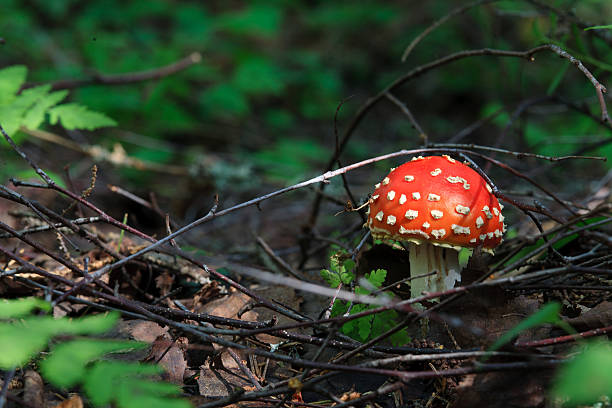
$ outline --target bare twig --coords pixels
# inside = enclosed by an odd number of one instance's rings
[[[149,70],[122,74],[109,75],[103,74],[95,74],[91,77],[77,80],[71,79],[65,80],[61,80],[51,83],[53,90],[66,89],[71,89],[88,85],[120,85],[159,79],[166,77],[183,70],[201,61],[202,57],[199,52],[195,52],[177,61],[165,66]],[[25,89],[38,85],[36,84],[27,84],[21,89]]]
[[[417,131],[419,133],[419,137],[423,140],[423,146],[428,148],[428,135],[423,130],[416,120],[407,106],[398,99],[390,92],[386,92],[385,97],[393,103],[405,114],[412,125]]]

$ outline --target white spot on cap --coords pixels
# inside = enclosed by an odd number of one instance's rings
[[[418,157],[413,157],[411,160],[411,161],[422,160],[425,158],[422,156],[416,156]]]
[[[375,217],[378,221],[382,221],[384,216],[384,215],[383,211],[379,211],[376,215]]]
[[[383,185],[385,185],[389,184],[390,180],[388,177],[385,177],[382,182]]]
[[[415,177],[411,175],[405,175],[404,178],[405,181],[410,182],[414,181]]]
[[[440,196],[432,193],[431,192],[428,196],[428,201],[440,201]]]
[[[399,204],[402,205],[407,201],[407,198],[405,194],[401,194],[400,198],[399,199]]]
[[[377,195],[374,195],[370,198],[374,201],[377,200],[379,197],[378,193]]]
[[[428,229],[430,226],[431,225],[427,222],[424,222],[422,226],[423,228]]]
[[[488,219],[490,219],[494,216],[493,215],[490,210],[488,206],[485,205],[482,210],[485,214]]]
[[[482,217],[480,215],[476,220],[476,226],[477,228],[481,228],[484,224],[484,221]]]
[[[500,214],[499,210],[495,207],[493,207],[492,210],[496,217],[497,216]]]
[[[482,242],[483,241],[486,239],[487,235],[485,234],[481,234],[480,236],[479,234],[479,238]]]
[[[456,161],[456,160],[452,158],[448,155],[443,155],[442,157],[446,158],[450,163],[455,163]]]
[[[390,167],[390,172],[394,171],[396,168],[397,167],[392,167],[391,169]]]
[[[455,184],[456,183],[464,183],[468,182],[463,178],[458,176],[449,176],[445,179],[451,183]]]
[[[462,183],[465,190],[466,188],[466,190],[470,189],[470,185],[467,182],[467,180],[461,177],[457,176],[449,176],[445,179],[451,183],[455,184],[456,183]]]
[[[492,193],[492,189],[490,185],[487,183],[486,184],[486,188],[489,193]]]
[[[438,210],[431,210],[431,216],[435,219],[439,219],[443,217],[443,212]]]
[[[387,218],[387,224],[392,225],[394,225],[396,222],[396,217],[392,215],[389,215]]]
[[[412,194],[412,198],[415,200],[419,200],[421,197],[419,192],[413,192]]]
[[[376,183],[375,185],[375,189],[378,189],[381,185],[381,183]]]
[[[497,228],[494,232],[494,235],[497,237],[501,237],[502,235],[502,231],[501,231],[498,229]]]
[[[399,233],[402,234],[412,234],[419,235],[425,238],[425,239],[429,239],[429,235],[426,233],[418,229],[407,229],[402,226],[400,226]]]
[[[460,214],[467,215],[469,214],[470,210],[470,208],[459,204],[455,208],[456,212]]]
[[[468,241],[471,243],[476,243],[477,241],[477,239],[475,238],[473,238]]]
[[[469,235],[470,233],[470,229],[469,227],[465,227],[454,224],[452,224],[451,228],[454,233],[458,235],[462,234]]]
[[[494,235],[494,232],[489,232],[486,234],[489,239],[492,239]]]
[[[418,217],[418,211],[414,210],[407,210],[405,214],[405,218],[412,220]]]
[[[500,210],[503,210],[504,208],[503,204],[499,203]]]
[[[439,168],[437,168],[432,171],[429,173],[433,176],[436,176],[440,174],[441,174],[442,170]]]
[[[431,233],[436,239],[440,239],[444,237],[446,233],[445,229],[440,229],[436,230],[432,230]]]
[[[499,217],[499,222],[502,223],[504,222],[505,218],[500,212]]]
[[[391,190],[387,193],[387,196],[388,200],[393,200],[395,196],[395,191]]]

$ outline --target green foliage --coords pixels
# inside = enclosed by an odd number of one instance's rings
[[[519,335],[523,331],[546,324],[554,324],[561,327],[570,332],[574,332],[572,328],[559,317],[559,313],[561,309],[561,304],[557,302],[551,302],[544,305],[541,309],[518,324],[500,337],[489,349],[489,351],[495,351]]]
[[[80,319],[59,319],[55,320],[46,316],[36,316],[24,317],[18,321],[0,321],[0,346],[4,352],[0,354],[0,369],[6,369],[24,364],[36,353],[42,350],[53,337],[60,335],[100,334],[105,332],[113,326],[118,318],[118,314],[111,314],[87,317]]]
[[[105,114],[89,110],[87,107],[74,103],[70,103],[54,107],[49,110],[50,122],[53,125],[61,121],[62,126],[68,130],[79,129],[93,130],[102,127],[115,126],[116,122],[105,115]]]
[[[11,300],[5,300],[7,299],[0,300],[0,319],[15,318],[19,318],[30,314],[33,310],[38,309],[46,311],[50,311],[51,307],[49,303],[37,298],[23,298],[25,299]]]
[[[395,310],[388,310],[383,312],[354,319],[343,324],[340,330],[345,334],[361,342],[367,341],[384,333],[399,324],[401,317]],[[355,262],[341,253],[335,253],[330,259],[330,270],[325,269],[321,270],[321,275],[331,288],[336,288],[341,284],[348,285],[355,280],[354,270]],[[388,271],[382,269],[378,269],[365,274],[365,281],[360,285],[355,285],[355,294],[370,295],[376,290],[382,288]],[[333,317],[344,315],[348,312],[350,316],[377,307],[373,305],[357,304],[337,299],[332,306],[331,315]],[[393,345],[403,345],[408,343],[410,339],[405,330],[401,330],[388,337]],[[394,296],[389,292],[383,292],[377,296]]]
[[[552,392],[553,397],[561,398],[565,402],[564,406],[590,405],[596,403],[602,396],[606,396],[609,401],[612,397],[612,343],[608,341],[595,341],[585,345],[577,356],[559,370]]]
[[[187,401],[175,398],[182,392],[178,386],[152,380],[149,378],[160,374],[162,370],[158,366],[138,363],[103,359],[110,353],[126,352],[147,347],[146,343],[86,338],[78,338],[55,344],[46,357],[40,363],[41,372],[47,380],[55,386],[63,388],[81,386],[95,407],[113,405],[122,408],[150,408],[154,407],[175,408],[186,408],[191,406]],[[58,336],[97,335],[105,333],[115,325],[119,317],[118,312],[73,319],[61,318],[56,320],[50,316],[32,316],[31,312],[36,309],[51,311],[50,304],[39,299],[29,298],[9,301],[0,301],[0,346],[3,351],[0,355],[0,369],[8,369],[25,364],[37,354],[42,351],[53,338]]]
[[[600,25],[598,26],[593,26],[585,28],[584,31],[600,29],[612,29],[612,25]]]
[[[10,136],[14,137],[15,141],[19,142],[22,138],[17,132],[21,126],[31,129],[38,129],[43,123],[47,114],[49,115],[49,122],[54,125],[59,121],[67,129],[83,129],[92,130],[107,126],[115,126],[117,123],[102,113],[92,111],[83,106],[72,103],[58,104],[67,97],[67,91],[51,91],[51,85],[42,85],[19,91],[24,83],[27,75],[27,68],[23,66],[12,66],[0,70],[0,124]]]
[[[319,163],[322,157],[326,157],[327,153],[325,149],[319,144],[311,140],[282,139],[267,149],[255,153],[251,156],[257,166],[262,169],[266,177],[272,180],[290,182],[303,178],[308,172],[311,167],[312,163]]]

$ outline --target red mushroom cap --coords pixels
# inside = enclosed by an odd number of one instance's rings
[[[492,192],[491,188],[481,176],[471,168],[448,156],[440,156],[418,157],[394,169],[376,186],[369,205],[369,216],[367,224],[375,238],[414,242],[418,243],[427,242],[437,245],[455,247],[476,247],[480,245],[486,249],[492,249],[502,241],[502,236],[505,231],[504,218],[500,211],[502,207]]]

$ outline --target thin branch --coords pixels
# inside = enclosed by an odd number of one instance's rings
[[[61,80],[50,83],[53,90],[66,89],[71,89],[88,85],[120,85],[159,79],[169,76],[185,69],[201,61],[202,57],[199,52],[193,52],[190,55],[168,65],[144,71],[110,75],[102,74],[94,74],[91,78]],[[22,89],[30,88],[39,84],[26,84]]]
[[[600,336],[612,333],[612,326],[607,326],[583,332],[551,338],[546,339],[527,342],[520,342],[514,344],[515,347],[524,348],[541,347],[571,342],[582,339],[596,336]]]
[[[428,148],[428,135],[423,130],[416,120],[407,106],[398,99],[390,92],[386,92],[385,97],[393,103],[405,114],[412,125],[417,131],[419,133],[419,137],[423,140],[423,146]]]
[[[463,13],[467,11],[472,8],[477,7],[484,4],[491,3],[500,0],[479,0],[468,4],[454,9],[433,23],[424,30],[416,37],[412,41],[406,48],[403,53],[401,59],[404,63],[414,48],[428,35],[437,28],[443,24],[451,18],[455,16]]]

